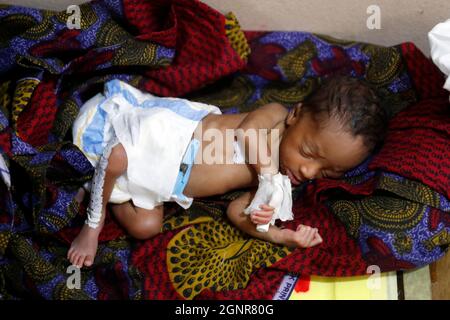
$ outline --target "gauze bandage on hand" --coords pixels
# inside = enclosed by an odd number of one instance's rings
[[[292,196],[290,179],[285,175],[279,173],[274,175],[268,174],[260,175],[258,176],[259,184],[257,191],[251,203],[244,211],[245,214],[250,214],[255,210],[261,210],[260,205],[266,204],[274,208],[274,213],[271,221],[267,224],[261,225],[257,225],[257,230],[260,232],[267,232],[270,225],[274,225],[276,219],[280,219],[282,221],[291,220],[293,219],[292,206]]]

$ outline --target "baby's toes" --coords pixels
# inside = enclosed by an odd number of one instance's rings
[[[84,261],[84,265],[87,267],[90,267],[93,263],[93,257],[91,255],[87,255]]]
[[[76,266],[80,267],[80,268],[82,267],[86,256],[84,254],[80,254],[77,259],[76,262]]]
[[[72,247],[68,250],[67,255],[67,259],[69,259],[69,261],[70,261],[74,251],[73,247]]]
[[[79,256],[79,253],[75,250],[73,250],[69,259],[69,261],[70,261],[72,265],[76,265],[76,262]]]

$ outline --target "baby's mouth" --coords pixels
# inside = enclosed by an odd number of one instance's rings
[[[293,185],[299,185],[301,182],[301,180],[297,179],[294,175],[290,170],[286,168],[286,169],[283,168],[286,173],[286,174],[290,180]]]

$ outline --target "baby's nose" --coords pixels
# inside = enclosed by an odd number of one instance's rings
[[[314,166],[304,166],[300,168],[302,169],[301,170],[302,174],[306,179],[311,180],[315,178],[316,178],[317,172],[318,174],[318,169]]]

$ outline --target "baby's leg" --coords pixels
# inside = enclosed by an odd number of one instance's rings
[[[108,159],[108,164],[106,168],[105,173],[102,197],[102,214],[97,228],[93,228],[86,224],[85,223],[77,237],[73,240],[67,256],[71,263],[80,267],[85,266],[91,266],[94,260],[98,244],[98,237],[103,227],[107,202],[109,201],[115,182],[118,177],[125,173],[127,166],[127,159],[125,151],[122,145],[119,144],[112,148],[111,153]]]
[[[129,200],[128,202],[121,204],[112,204],[112,211],[119,222],[127,231],[134,238],[142,240],[148,239],[153,237],[161,232],[163,221],[163,205],[158,206],[153,209],[149,210],[134,206]]]
[[[256,230],[256,226],[250,219],[249,215],[246,215],[243,211],[251,202],[257,190],[245,193],[230,203],[227,209],[227,215],[233,224],[242,231],[253,237],[266,241],[291,247],[311,247],[322,242],[322,240],[316,229],[307,226],[299,225],[297,229],[298,230],[282,229],[272,225],[269,228],[268,232],[260,232]]]

